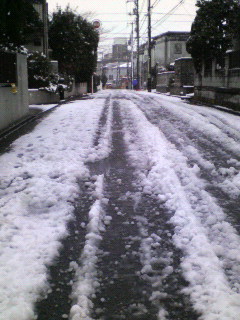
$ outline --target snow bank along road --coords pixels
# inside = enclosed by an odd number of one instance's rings
[[[209,108],[189,105],[176,98],[152,94],[127,91],[106,91],[94,95],[93,99],[71,102],[55,110],[38,124],[33,131],[16,140],[8,152],[0,156],[0,208],[1,212],[0,253],[0,320],[58,320],[62,319],[79,320],[133,320],[137,319],[160,320],[240,320],[240,314],[240,156],[240,117]]]

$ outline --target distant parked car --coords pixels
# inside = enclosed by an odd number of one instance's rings
[[[112,87],[112,83],[107,83],[106,85],[106,89],[111,89]]]

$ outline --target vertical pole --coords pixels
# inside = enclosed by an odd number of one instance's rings
[[[133,24],[132,22],[132,27],[131,42],[131,89],[133,89],[133,85],[134,73],[134,57],[133,53],[134,49],[133,31]]]
[[[148,0],[148,79],[147,84],[148,92],[151,92],[152,85],[151,80],[151,47],[151,0]]]
[[[140,69],[139,71],[140,67],[139,54],[139,38],[140,40],[139,31],[139,0],[136,0],[136,26],[137,42],[137,89],[141,88],[140,87],[140,78],[139,73],[140,75]]]

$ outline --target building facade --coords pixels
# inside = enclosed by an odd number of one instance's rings
[[[186,43],[188,38],[190,34],[189,32],[167,32],[153,38],[154,45],[152,51],[152,66],[158,64],[158,66],[166,68],[177,59],[183,57],[190,57],[190,55],[186,49]]]
[[[49,57],[48,36],[48,3],[44,0],[33,0],[33,5],[36,11],[38,12],[40,20],[44,23],[42,27],[37,29],[35,33],[29,38],[27,44],[25,44],[25,47],[30,51],[28,52],[33,52],[38,51],[44,53],[45,56],[46,54],[46,57]]]
[[[127,39],[125,38],[115,38],[114,41],[112,48],[112,59],[116,61],[127,61],[129,56],[128,46]]]
[[[112,52],[106,54],[102,54],[102,57],[98,61],[97,70],[97,74],[100,75],[105,74],[107,78],[107,83],[109,87],[114,88],[118,88],[129,87],[131,72],[130,52],[128,49],[128,38],[115,38],[112,47]]]
[[[130,77],[131,65],[130,63],[123,62],[121,63],[110,63],[106,64],[103,68],[103,72],[106,76],[108,80],[107,81],[107,86],[111,87],[112,88],[125,88],[130,86],[129,81],[130,81]]]
[[[155,89],[157,81],[157,74],[161,71],[165,71],[173,69],[176,58],[177,59],[185,57],[186,58],[191,56],[186,50],[186,43],[190,33],[188,32],[179,32],[168,32],[161,34],[157,36],[152,39],[151,60],[151,66],[152,84]],[[140,48],[140,58],[139,56],[140,64],[140,87],[146,88],[148,73],[148,43],[144,43]]]

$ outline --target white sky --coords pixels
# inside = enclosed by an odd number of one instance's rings
[[[106,32],[102,35],[100,45],[100,50],[107,51],[114,37],[130,37],[131,29],[131,23],[136,17],[128,14],[133,12],[134,4],[133,0],[129,0],[128,4],[126,0],[63,0],[48,0],[50,14],[58,5],[64,9],[69,3],[71,8],[76,9],[80,14],[88,12],[92,12],[91,20],[97,19],[101,21],[102,27]],[[151,4],[155,6],[152,11],[152,37],[168,31],[190,31],[191,24],[194,19],[196,8],[195,6],[196,0],[151,0]],[[147,40],[147,19],[146,14],[147,10],[148,0],[139,0],[140,16],[140,42],[143,43]],[[173,11],[171,15],[166,16],[164,15],[178,5],[179,3],[181,5]],[[160,21],[161,18],[164,21]]]

